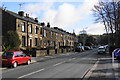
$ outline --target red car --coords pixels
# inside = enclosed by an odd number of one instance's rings
[[[25,64],[30,64],[31,60],[32,59],[21,51],[7,51],[3,53],[2,56],[2,65],[5,65],[15,67],[13,68],[17,67],[18,64],[27,63]]]

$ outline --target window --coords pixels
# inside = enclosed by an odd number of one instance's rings
[[[35,34],[39,33],[38,32],[38,28],[39,27],[35,26]]]
[[[37,46],[37,40],[39,39],[35,38],[35,46]]]
[[[32,33],[32,24],[29,24],[29,33]]]
[[[15,53],[14,57],[15,56],[16,57],[20,57],[20,54],[19,53]]]
[[[45,40],[44,43],[44,48],[46,48],[46,44],[47,45]]]
[[[53,32],[51,32],[51,38],[53,38]]]
[[[50,46],[51,41],[49,39],[48,42],[48,46]]]
[[[30,39],[30,44],[29,42],[31,48],[32,46],[32,39]]]
[[[58,39],[58,34],[56,32],[56,39]]]
[[[61,38],[63,41],[63,35],[61,33]]]
[[[11,52],[4,52],[2,56],[3,57],[13,57],[13,53]]]
[[[46,37],[46,30],[44,30],[44,37]]]
[[[22,53],[15,53],[15,57],[25,57],[26,55]]]
[[[64,47],[66,44],[66,40],[64,40]]]
[[[21,57],[25,57],[26,55],[22,53],[19,53]]]
[[[25,38],[25,36],[22,36],[22,47],[25,47],[26,43]]]
[[[56,49],[58,46],[58,42],[56,42]]]
[[[42,28],[40,28],[40,33],[42,36]]]
[[[25,22],[22,22],[22,24],[21,22],[22,32],[25,32]]]

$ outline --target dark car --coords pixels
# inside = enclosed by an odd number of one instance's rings
[[[82,46],[77,46],[75,49],[76,52],[80,52],[84,51],[84,47]]]
[[[76,52],[80,52],[81,51],[81,47],[79,46],[78,45],[75,49]]]
[[[90,47],[89,46],[85,46],[84,49],[86,50],[90,50]]]
[[[15,67],[13,68],[17,67],[18,64],[24,64],[22,63],[30,64],[31,60],[32,59],[21,51],[7,51],[3,53],[2,56],[2,65],[5,65]]]

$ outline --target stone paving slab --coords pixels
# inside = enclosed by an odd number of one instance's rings
[[[114,64],[113,62],[112,64],[112,58],[106,57],[108,58],[100,58],[96,63],[90,70],[86,75],[83,80],[120,80],[120,64],[118,60],[115,60]]]

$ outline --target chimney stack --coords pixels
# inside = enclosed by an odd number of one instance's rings
[[[29,14],[26,13],[26,17],[29,17]]]
[[[48,21],[47,26],[48,27],[50,27],[50,23]]]
[[[45,25],[44,21],[43,23],[42,21],[41,26],[44,27]]]
[[[24,15],[24,11],[19,11],[18,14],[23,17]]]
[[[38,22],[38,18],[35,18],[35,22]]]

